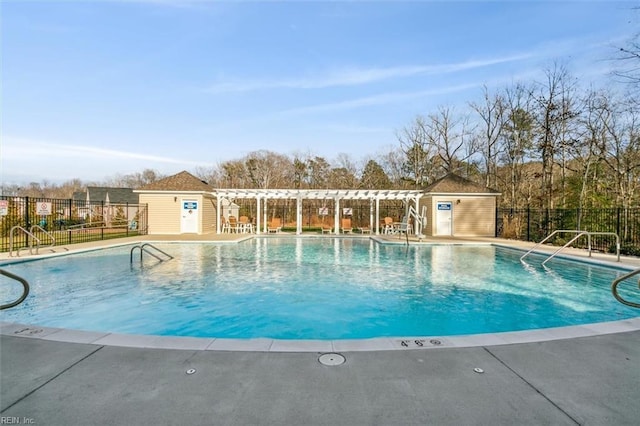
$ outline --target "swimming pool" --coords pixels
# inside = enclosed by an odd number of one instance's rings
[[[343,238],[255,238],[236,244],[195,243],[159,243],[154,245],[176,257],[163,263],[145,254],[142,264],[136,254],[130,264],[131,245],[6,265],[2,267],[27,279],[33,287],[29,298],[18,307],[3,311],[0,315],[2,321],[84,330],[151,335],[232,338],[317,339],[353,339],[406,336],[440,336],[524,330],[612,321],[636,317],[638,312],[615,301],[610,292],[610,282],[624,271],[596,265],[557,258],[545,267],[540,266],[542,259],[532,255],[524,265],[519,260],[522,252],[489,245],[384,245],[369,239]],[[7,286],[2,286],[0,296],[3,303],[15,296],[15,287],[10,295]]]

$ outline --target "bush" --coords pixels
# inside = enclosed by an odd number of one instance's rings
[[[631,256],[640,257],[640,247],[634,245],[630,243],[626,243],[621,245],[620,250],[620,254],[623,255]],[[609,253],[616,253],[616,246],[617,245],[613,244],[609,247]]]

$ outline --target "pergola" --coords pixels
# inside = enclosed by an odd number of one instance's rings
[[[370,200],[370,224],[375,226],[376,235],[380,233],[379,225],[380,221],[380,200],[404,200],[408,212],[410,202],[414,201],[416,210],[423,192],[419,190],[389,190],[347,189],[258,189],[215,189],[212,194],[217,197],[217,205],[221,205],[221,200],[225,198],[230,200],[239,199],[252,199],[256,201],[256,233],[267,232],[267,207],[269,200],[296,200],[296,234],[302,234],[302,200],[331,200],[335,203],[334,222],[334,232],[339,235],[340,205],[341,200]],[[216,232],[221,234],[221,209],[217,209]]]

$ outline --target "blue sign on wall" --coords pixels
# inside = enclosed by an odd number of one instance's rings
[[[437,210],[451,210],[452,206],[451,203],[438,203],[437,206]]]
[[[184,202],[183,205],[183,209],[188,210],[193,210],[197,209],[197,202]]]

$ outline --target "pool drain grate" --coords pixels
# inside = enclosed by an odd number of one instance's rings
[[[337,366],[342,364],[346,361],[345,357],[339,354],[335,353],[328,353],[321,355],[318,359],[319,362],[324,365],[329,366]]]

